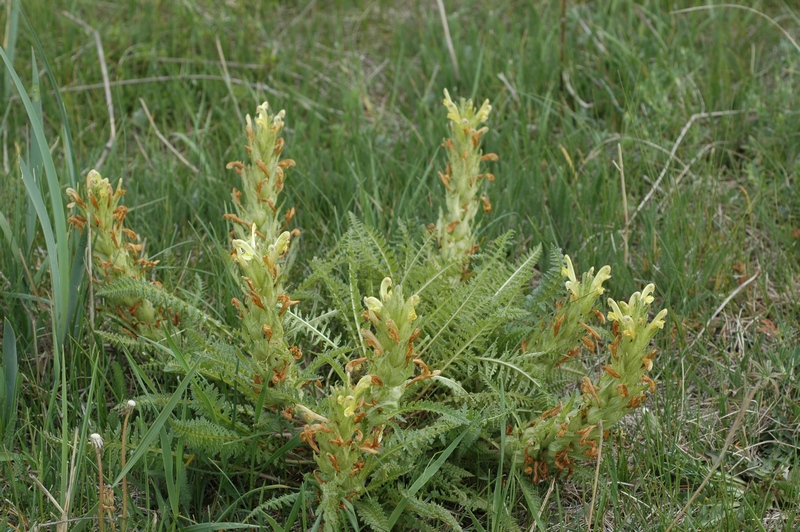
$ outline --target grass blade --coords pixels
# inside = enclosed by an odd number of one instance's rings
[[[172,438],[168,434],[164,425],[162,425],[159,433],[161,442],[162,457],[168,494],[168,500],[173,516],[176,520],[179,516],[178,507],[178,494],[177,483],[179,479],[175,479],[175,470],[173,466],[173,458],[171,450],[171,442]]]
[[[184,393],[191,382],[198,365],[199,360],[187,373],[153,424],[141,440],[138,446],[124,468],[120,472],[111,484],[111,486],[115,486],[119,484],[124,476],[128,474],[131,470],[142,458],[148,451],[149,446],[159,435],[162,427],[163,427]]]
[[[52,303],[53,307],[58,306],[58,299],[61,288],[60,264],[58,260],[57,243],[56,238],[45,203],[34,176],[27,164],[23,161],[19,161],[24,185],[42,226],[51,270],[51,274],[53,289],[53,296]],[[55,314],[55,307],[53,318],[57,325],[57,318]]]
[[[19,0],[12,0],[6,3],[6,24],[2,46],[7,52],[12,63],[15,55],[16,43],[17,39],[20,10]],[[4,93],[6,102],[10,96],[11,87],[9,78],[4,75]]]
[[[247,529],[252,529],[255,527],[250,524],[237,523],[231,522],[220,522],[216,523],[202,523],[180,528],[185,532],[208,532],[222,530]],[[275,521],[267,516],[273,522]]]
[[[14,414],[16,409],[16,387],[18,368],[15,333],[8,319],[4,319],[3,357],[4,389],[4,397],[2,397],[4,407],[0,425],[0,435],[8,434],[11,430],[13,421],[17,418]]]
[[[77,186],[77,177],[78,173],[75,161],[75,153],[71,135],[67,112],[54,75],[39,39],[24,11],[19,10],[23,20],[28,28],[31,37],[42,62],[44,70],[48,77],[60,112],[62,124],[64,130],[62,138],[65,148],[65,154],[67,158],[67,163],[69,182],[70,186],[74,188]]]
[[[49,150],[42,123],[37,121],[37,112],[9,58],[5,51],[0,48],[0,54],[19,94],[29,118],[36,143],[40,147],[39,151],[43,161],[50,196],[53,218],[52,223],[47,215],[42,196],[37,187],[33,190],[35,183],[31,174],[29,179],[23,178],[27,192],[38,197],[39,201],[35,208],[41,223],[50,227],[50,239],[47,243],[48,252],[50,256],[51,274],[53,286],[53,318],[56,336],[56,342],[59,346],[63,345],[66,329],[66,321],[69,287],[69,262],[68,235],[65,212],[60,185],[53,160]],[[59,366],[58,360],[54,366]]]
[[[458,446],[462,439],[469,433],[472,428],[471,423],[440,455],[434,462],[430,463],[423,473],[417,479],[408,490],[407,497],[411,497],[425,485],[438,471],[444,463]],[[390,516],[389,521],[389,529],[392,529],[401,515],[409,499],[404,498],[397,506]]]

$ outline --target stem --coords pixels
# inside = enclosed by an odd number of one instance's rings
[[[98,483],[99,487],[98,496],[98,514],[99,522],[98,526],[100,532],[104,532],[104,506],[103,502],[104,492],[104,488],[103,469],[101,456],[99,448],[95,447],[98,466]]]
[[[122,477],[123,497],[123,501],[121,531],[125,532],[127,525],[127,515],[128,493],[127,477],[126,475]],[[126,414],[124,420],[122,432],[121,453],[121,466],[124,471],[126,464],[126,451],[127,431],[128,423],[131,411],[129,410]]]

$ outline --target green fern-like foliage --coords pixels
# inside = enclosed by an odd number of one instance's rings
[[[148,300],[154,307],[166,310],[173,318],[175,327],[179,324],[191,327],[213,328],[218,332],[224,327],[219,322],[204,312],[191,302],[173,295],[158,285],[143,280],[126,277],[120,277],[109,284],[101,286],[96,293],[97,296],[107,298],[111,300]]]

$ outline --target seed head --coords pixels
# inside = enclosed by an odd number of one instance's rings
[[[104,444],[102,437],[97,433],[92,433],[90,436],[90,441],[94,447],[97,451],[102,451]]]

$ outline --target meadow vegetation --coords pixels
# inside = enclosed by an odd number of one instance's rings
[[[62,2],[5,0],[0,17],[3,34],[2,185],[0,189],[0,326],[0,528],[21,529],[223,530],[796,530],[800,525],[800,297],[800,94],[800,11],[782,2],[760,1],[739,7],[657,1],[395,2]]]

